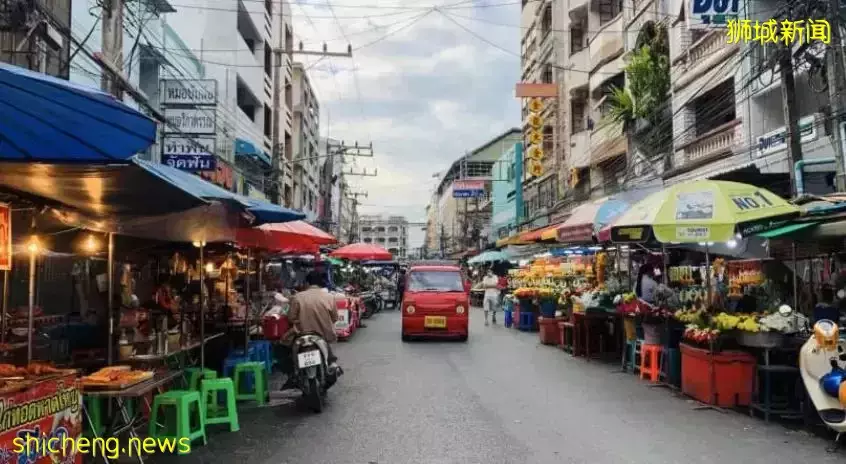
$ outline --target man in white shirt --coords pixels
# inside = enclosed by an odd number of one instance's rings
[[[499,306],[500,290],[498,287],[498,277],[489,269],[482,283],[483,287],[485,291],[483,303],[483,308],[485,316],[485,325],[488,326],[488,314],[491,313],[491,319],[494,324],[496,324],[496,312]]]

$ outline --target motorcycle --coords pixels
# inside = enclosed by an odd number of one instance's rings
[[[364,311],[361,315],[362,319],[367,319],[377,312],[381,311],[381,300],[377,293],[373,292],[361,292],[360,297]]]
[[[328,344],[323,338],[316,334],[310,333],[300,335],[295,339],[292,351],[296,368],[295,374],[297,388],[302,391],[305,402],[314,412],[319,413],[323,410],[325,397],[327,390],[336,383],[343,371],[336,362],[330,363],[328,359]]]
[[[799,356],[800,374],[808,395],[822,422],[830,429],[837,433],[833,446],[828,451],[833,451],[838,448],[841,435],[846,431],[846,371],[843,366],[846,362],[846,340],[839,339],[839,329],[837,324],[830,320],[820,320],[814,325],[812,334],[802,347]]]

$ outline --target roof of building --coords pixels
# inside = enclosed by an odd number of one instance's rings
[[[521,129],[514,127],[507,130],[457,159],[452,164],[445,174],[441,178],[437,191],[440,192],[444,189],[448,182],[452,182],[455,176],[454,174],[458,169],[461,162],[466,160],[471,161],[474,156],[482,152],[494,144],[511,135],[522,134]]]

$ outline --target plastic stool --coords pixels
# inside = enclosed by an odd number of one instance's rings
[[[235,366],[234,375],[235,396],[238,401],[244,401],[255,400],[259,405],[267,403],[267,373],[263,363],[259,362],[245,362]],[[240,382],[249,378],[247,374],[251,374],[254,379],[254,388],[250,388],[250,384]]]
[[[520,315],[519,326],[519,330],[524,331],[533,331],[535,328],[535,322],[536,318],[534,313],[528,312],[523,312],[521,311]]]
[[[512,327],[513,323],[513,315],[511,310],[505,310],[504,313],[504,322],[503,320],[504,327],[508,328]]]
[[[153,438],[169,438],[177,440],[177,448],[179,448],[178,440],[185,438],[192,442],[200,437],[204,445],[208,443],[205,430],[205,415],[202,405],[200,393],[196,391],[172,390],[155,397],[149,425],[149,436]],[[160,428],[158,424],[159,412],[162,407],[173,407],[173,414],[165,418],[168,423],[175,423],[175,430],[168,429],[167,425]],[[179,454],[186,454],[191,451],[178,449]],[[196,419],[197,424],[193,429],[191,424],[192,419]]]
[[[272,347],[270,341],[265,340],[250,341],[250,347],[253,352],[250,357],[250,361],[263,362],[269,374],[272,370],[273,362]]]
[[[648,377],[653,382],[659,382],[661,365],[660,358],[663,348],[661,345],[643,344],[641,348],[640,379],[644,379]]]
[[[640,370],[640,365],[639,361],[643,361],[642,350],[642,340],[638,339],[634,340],[626,340],[622,356],[622,371],[627,372],[638,373]]]
[[[189,390],[199,391],[201,381],[204,379],[212,379],[217,378],[217,372],[213,370],[197,367],[185,368],[185,373],[188,377],[187,388]]]
[[[85,424],[86,430],[85,436],[90,437],[101,437],[105,430],[105,427],[102,422],[102,398],[100,397],[84,396],[84,405],[88,416],[91,422]]]
[[[214,378],[201,380],[201,396],[203,403],[206,425],[215,424],[229,424],[230,432],[236,432],[240,430],[233,381],[229,378]],[[219,401],[220,393],[223,393],[223,402]]]

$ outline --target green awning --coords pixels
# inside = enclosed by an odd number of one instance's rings
[[[802,230],[806,229],[813,226],[817,226],[818,222],[803,222],[799,223],[795,223],[758,234],[757,236],[765,238],[775,238],[784,236]]]

